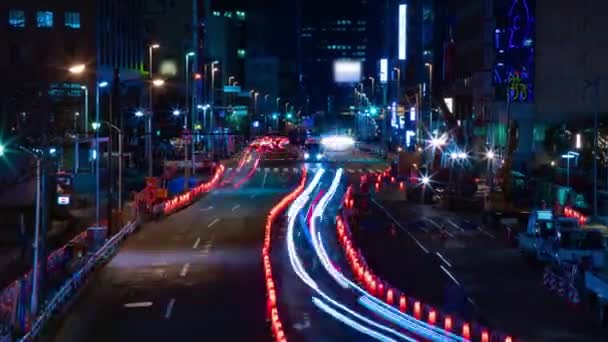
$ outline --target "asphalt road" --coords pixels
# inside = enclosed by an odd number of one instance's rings
[[[47,332],[44,341],[264,341],[270,339],[268,327],[265,321],[265,296],[260,254],[265,218],[271,207],[296,184],[299,178],[298,174],[269,173],[257,171],[252,173],[250,179],[235,189],[234,182],[208,195],[188,208],[160,221],[145,224],[135,235],[128,239],[116,256],[94,276],[59,326]],[[237,178],[246,177],[245,169]]]
[[[368,262],[385,279],[427,303],[478,321],[527,341],[599,341],[606,337],[593,324],[592,318],[581,308],[577,309],[542,286],[542,270],[526,263],[517,250],[507,242],[504,234],[498,231],[480,229],[480,214],[449,211],[426,205],[404,201],[403,196],[385,186],[383,192],[377,197],[379,205],[372,205],[372,215],[363,221],[365,229],[356,234]],[[396,220],[396,236],[391,235],[390,228],[393,221],[391,216]],[[441,239],[440,226],[448,232],[447,239]]]

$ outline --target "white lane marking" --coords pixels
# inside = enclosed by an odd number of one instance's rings
[[[165,261],[158,261],[160,262],[155,262],[150,265],[153,267],[168,266],[168,263]]]
[[[380,169],[375,169],[374,171],[377,173],[381,173],[384,172]]]
[[[219,218],[215,218],[208,226],[209,229],[211,227],[220,221],[220,219]]]
[[[496,239],[495,235],[494,235],[491,233],[487,231],[480,227],[478,227],[478,230],[484,234],[485,234],[490,237],[494,239]]]
[[[230,167],[226,170],[229,172],[230,172],[234,169],[231,167]]]
[[[297,168],[293,168],[293,172],[295,173],[299,173],[299,169]]]
[[[279,172],[279,168],[274,168],[273,171],[274,173],[278,173]]]
[[[377,206],[382,209],[389,218],[401,229],[408,234],[409,237],[413,239],[418,246],[426,253],[430,253],[428,249],[417,239],[415,237],[411,232],[403,227],[390,213],[386,208],[381,205],[374,199],[372,199],[372,202]]]
[[[460,284],[452,274],[442,265],[440,265],[440,268],[449,276],[451,280],[459,286],[460,286]]]
[[[171,298],[171,299],[168,304],[165,313],[165,319],[169,319],[171,317],[174,305],[175,305],[175,298]]]
[[[138,308],[149,307],[153,305],[153,303],[149,301],[145,301],[147,302],[138,302],[128,303],[124,304],[124,307],[127,308]]]
[[[358,173],[365,173],[365,171],[366,170],[362,169],[357,170],[360,172]]]
[[[448,224],[449,223],[456,228],[463,232],[466,231],[450,219],[447,219]]]
[[[287,168],[283,168],[283,172],[285,172],[285,173],[289,172],[289,169]]]
[[[352,173],[356,173],[355,172],[354,170],[349,168],[350,169],[347,169],[348,172],[352,174]]]
[[[195,242],[192,248],[194,249],[198,248],[199,245],[201,240],[200,237],[198,237]]]
[[[451,263],[447,261],[447,259],[442,256],[443,255],[438,252],[436,252],[436,254],[448,267],[452,267]]]
[[[240,208],[240,204],[238,204],[234,206],[231,211],[233,212],[239,208]]]
[[[254,193],[251,197],[250,195],[250,199],[252,199],[256,197],[257,196],[257,192],[255,195]]]
[[[181,277],[185,277],[187,274],[190,267],[190,263],[186,263],[182,268],[180,274]]]
[[[444,228],[433,220],[427,217],[425,217],[425,219],[436,227],[437,229],[445,231],[448,236],[453,237],[455,236],[448,230]]]
[[[204,212],[209,211],[215,208],[212,206],[207,207],[209,208],[201,208],[200,211]]]

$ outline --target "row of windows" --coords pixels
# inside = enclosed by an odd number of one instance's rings
[[[26,11],[13,9],[14,10],[9,10],[8,17],[8,23],[10,27],[19,28],[25,28],[27,23]],[[40,11],[36,11],[36,27],[41,28],[51,28],[54,24],[54,13],[51,11],[46,11],[42,10]],[[80,12],[64,12],[64,26],[73,29],[80,29]]]

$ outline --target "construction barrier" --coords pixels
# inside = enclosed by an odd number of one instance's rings
[[[201,195],[210,191],[218,185],[222,177],[225,170],[224,166],[220,164],[217,168],[212,178],[207,183],[203,183],[188,191],[165,201],[155,206],[153,212],[157,213],[162,210],[162,215],[167,215],[184,208],[188,206],[196,200]]]
[[[491,331],[482,325],[467,322],[454,316],[439,311],[435,308],[407,295],[381,278],[368,266],[362,253],[355,245],[353,240],[349,222],[350,214],[353,208],[352,198],[353,194],[352,186],[348,186],[342,202],[343,204],[341,214],[336,217],[336,231],[338,239],[350,268],[353,278],[365,289],[372,295],[392,306],[396,306],[401,312],[411,315],[420,320],[425,319],[429,324],[438,325],[441,321],[444,330],[458,334],[469,340],[492,341],[514,341],[513,337],[497,331]],[[400,298],[397,304],[395,298]]]
[[[271,332],[276,342],[286,342],[287,340],[277,305],[277,291],[272,272],[272,267],[270,259],[272,226],[277,217],[296,199],[305,188],[306,180],[306,169],[303,167],[300,183],[296,188],[271,209],[266,221],[264,241],[262,252],[263,265],[265,278],[266,292],[267,296],[266,301],[267,318],[269,319]]]

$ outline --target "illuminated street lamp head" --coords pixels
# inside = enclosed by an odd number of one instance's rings
[[[494,151],[490,150],[486,152],[486,157],[488,160],[492,160],[495,158],[495,154]]]
[[[190,57],[195,56],[195,52],[191,51],[187,53],[186,56]]]
[[[180,110],[176,109],[174,109],[172,113],[174,116],[179,116],[181,114]]]
[[[101,88],[105,88],[104,87],[108,86],[108,82],[107,81],[103,81],[101,82],[97,85]]]
[[[152,84],[156,87],[161,87],[165,84],[165,80],[161,79],[154,79],[152,82]]]
[[[156,49],[160,48],[160,45],[158,43],[154,43],[150,45],[151,50],[152,49]]]
[[[467,159],[468,156],[466,152],[459,152],[458,154],[458,158],[461,159]]]
[[[94,122],[90,125],[92,125],[93,130],[98,130],[100,127],[102,125],[98,122]]]
[[[145,115],[144,114],[143,111],[139,110],[135,112],[135,116],[137,117],[141,117]]]
[[[73,66],[68,69],[70,73],[75,74],[80,74],[84,72],[86,68],[86,65],[84,64],[78,64]]]
[[[85,85],[81,85],[80,89],[81,88],[83,90],[87,90],[87,87]]]
[[[5,147],[2,145],[0,145],[0,156],[3,156],[5,153]]]
[[[430,67],[433,65],[430,63],[426,62],[425,65],[426,67]]]
[[[453,151],[450,155],[450,158],[453,159],[457,159],[458,157],[458,153],[454,152]]]
[[[444,137],[443,136],[441,137],[435,137],[431,138],[430,143],[431,147],[435,148],[439,148],[443,146],[446,142]]]
[[[427,176],[423,176],[421,179],[421,183],[424,185],[428,185],[430,182],[430,178]]]

